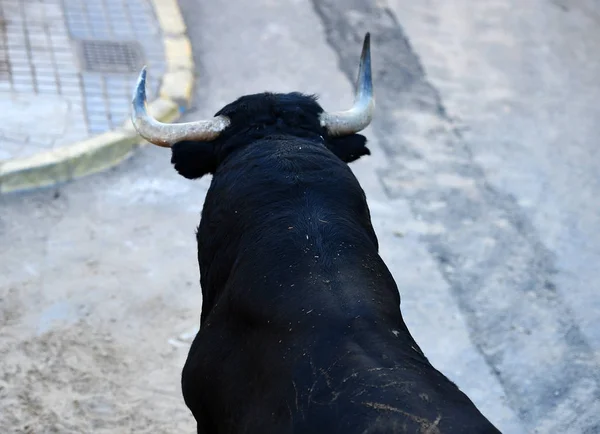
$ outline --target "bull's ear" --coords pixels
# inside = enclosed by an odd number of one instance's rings
[[[366,146],[367,138],[359,134],[353,134],[353,135],[338,137],[334,137],[328,138],[326,145],[333,153],[346,163],[352,162],[364,155],[370,155],[370,151]]]
[[[217,162],[213,144],[209,142],[185,141],[175,143],[172,147],[172,155],[171,162],[179,174],[188,179],[197,179],[207,174],[212,173],[216,170]]]

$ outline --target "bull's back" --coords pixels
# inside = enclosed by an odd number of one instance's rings
[[[280,329],[244,330],[231,323],[201,331],[184,372],[184,377],[198,401],[185,399],[200,408],[211,432],[280,433],[397,433],[412,432],[489,433],[498,432],[481,414],[463,393],[428,363],[418,348],[412,348],[411,338],[395,336],[398,331],[375,327],[355,333],[333,325],[327,328],[287,333]]]
[[[311,344],[312,351],[299,357],[295,364],[294,373],[297,408],[294,418],[295,432],[334,433],[422,433],[498,433],[497,429],[481,414],[466,395],[444,376],[429,364],[407,330],[391,329],[386,326],[372,325],[347,333],[324,333]]]
[[[182,379],[184,397],[202,429],[212,433],[293,433],[444,432],[493,432],[485,420],[464,394],[428,364],[402,323],[397,286],[377,252],[377,244],[364,194],[348,167],[318,147],[296,156],[290,147],[273,154],[266,152],[232,161],[216,174],[209,191],[198,236],[203,292],[202,327],[188,355]]]

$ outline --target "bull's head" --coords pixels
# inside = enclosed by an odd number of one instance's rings
[[[185,123],[167,124],[159,122],[151,117],[146,111],[146,68],[141,70],[132,102],[132,118],[133,124],[140,135],[148,141],[159,146],[169,147],[177,142],[186,140],[203,141],[210,141],[216,139],[222,131],[229,126],[230,120],[225,116],[217,116],[209,120],[204,120]],[[353,134],[367,127],[371,123],[375,102],[373,92],[371,72],[370,43],[370,34],[367,33],[364,40],[355,95],[355,101],[353,107],[347,111],[333,112],[322,112],[320,119],[321,125],[326,128],[330,136],[341,136]]]
[[[133,111],[131,116],[133,124],[140,135],[151,143],[172,149],[171,161],[178,172],[186,178],[195,179],[214,172],[220,164],[233,150],[243,148],[257,140],[273,134],[307,138],[319,141],[343,161],[348,163],[371,153],[366,146],[366,138],[357,132],[367,127],[371,121],[375,104],[371,74],[370,36],[367,32],[364,41],[353,106],[350,110],[338,112],[327,112],[316,102],[316,98],[298,93],[263,93],[244,96],[222,108],[212,119],[178,124],[165,124],[151,117],[146,110],[146,69],[142,70],[134,94],[132,104]]]

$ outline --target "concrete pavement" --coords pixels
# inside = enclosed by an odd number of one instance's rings
[[[600,88],[590,79],[599,71],[594,46],[583,44],[581,34],[598,35],[593,10],[583,1],[573,11],[542,1],[526,5],[497,0],[474,8],[471,2],[344,1],[323,0],[312,2],[231,1],[226,3],[181,0],[197,65],[195,109],[187,119],[212,116],[221,106],[243,94],[267,90],[316,92],[327,109],[344,109],[352,103],[352,88],[364,30],[371,30],[377,110],[374,123],[365,131],[373,154],[351,166],[365,188],[384,257],[399,285],[406,323],[433,364],[454,380],[504,433],[598,433],[598,343],[594,335],[600,278],[593,270],[597,242],[594,168],[597,109],[591,104]],[[0,396],[7,411],[0,415],[0,431],[33,431],[42,426],[68,432],[194,431],[193,420],[180,398],[179,375],[201,310],[194,233],[209,179],[192,182],[179,177],[169,164],[169,151],[149,146],[110,172],[95,175],[56,189],[0,197],[0,245],[11,247],[0,251],[0,372]]]
[[[429,242],[431,252],[443,252],[442,259],[455,266],[470,258],[458,273],[448,276],[470,319],[472,338],[495,370],[512,404],[529,430],[540,432],[600,432],[599,360],[600,336],[600,298],[596,289],[600,280],[600,240],[597,229],[600,225],[596,198],[600,185],[597,147],[600,87],[595,77],[600,73],[600,61],[592,42],[600,39],[600,15],[597,2],[579,1],[575,3],[498,1],[480,3],[429,1],[418,6],[396,0],[389,2],[394,15],[400,17],[428,75],[427,81],[435,91],[447,117],[459,126],[460,138],[453,142],[453,152],[466,151],[466,168],[467,178],[481,184],[480,199],[452,197],[467,212],[440,212],[426,216],[433,221],[454,219],[461,214],[470,219],[469,228],[458,228],[454,241],[437,239]],[[482,251],[475,239],[492,235],[495,240],[494,248]],[[416,210],[428,199],[418,195],[411,200]],[[508,228],[493,228],[498,218],[510,222]]]
[[[3,0],[0,4],[0,110],[4,115],[0,131],[0,194],[56,184],[111,167],[130,155],[140,141],[129,125],[128,119],[131,91],[141,67],[146,64],[154,70],[148,88],[151,109],[163,120],[175,120],[186,107],[191,96],[193,63],[183,21],[176,0],[105,0],[90,2],[79,0],[47,0],[40,2],[17,0]]]

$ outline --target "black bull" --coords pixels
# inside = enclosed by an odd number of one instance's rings
[[[498,432],[461,390],[429,363],[402,320],[398,287],[380,255],[365,194],[347,164],[369,153],[364,136],[356,134],[332,135],[319,120],[324,111],[314,98],[297,93],[283,94],[264,93],[242,97],[216,114],[228,118],[229,125],[212,140],[176,140],[172,145],[172,164],[181,175],[191,179],[213,174],[212,182],[206,197],[197,234],[198,254],[203,300],[200,329],[192,345],[182,373],[183,398],[196,419],[198,433],[392,433],[409,432],[432,433],[487,433]]]

